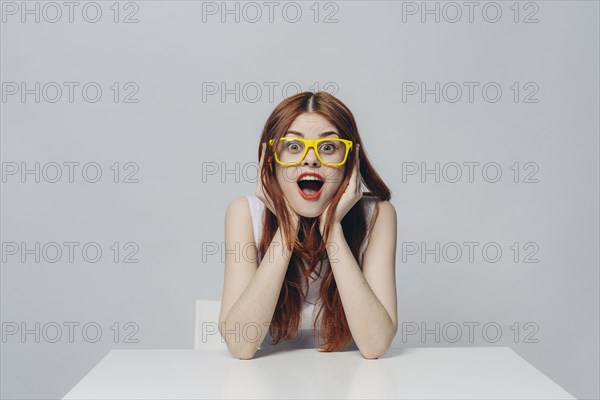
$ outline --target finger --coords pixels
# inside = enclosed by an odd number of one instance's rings
[[[356,180],[356,188],[357,192],[360,192],[361,188],[360,182],[361,184],[360,165],[360,157],[359,159],[360,144],[357,144],[356,158],[356,162],[355,166],[356,174],[355,178]]]
[[[355,164],[353,168],[349,182],[348,189],[356,191],[356,187],[358,171],[358,156],[357,158],[358,150],[358,143],[357,145],[355,159]]]
[[[261,145],[262,149],[261,154],[261,156],[259,160],[259,165],[263,165],[262,164],[264,160],[265,150],[265,144],[267,144],[263,142]]]
[[[262,180],[262,167],[264,159],[265,149],[265,143],[262,143],[262,152],[261,156],[259,160],[259,164],[257,178],[257,186],[259,194],[260,197],[268,201],[267,198],[263,185]]]
[[[261,184],[262,186],[261,172],[262,174],[262,168],[264,157],[264,150],[265,152],[264,142],[262,145],[262,151],[261,155],[259,159],[259,163],[257,179],[259,187]]]
[[[351,176],[349,180],[348,185],[346,188],[346,191],[352,193],[356,191],[356,166],[355,166],[352,171]]]
[[[327,218],[327,214],[329,206],[328,205],[319,217],[319,224],[322,225],[324,224]]]

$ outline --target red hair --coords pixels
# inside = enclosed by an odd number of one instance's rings
[[[308,279],[320,261],[329,261],[325,245],[331,228],[333,215],[353,170],[355,163],[356,144],[360,144],[359,157],[361,178],[364,184],[369,190],[364,196],[375,196],[378,201],[391,199],[391,192],[374,169],[367,156],[351,111],[337,98],[326,92],[304,92],[288,98],[277,105],[265,123],[259,145],[258,154],[260,158],[261,150],[260,143],[283,137],[295,119],[301,114],[309,112],[321,115],[337,128],[341,138],[352,140],[354,145],[348,157],[345,171],[340,188],[332,200],[322,238],[319,229],[319,217],[311,218],[300,216],[298,237],[294,239],[290,221],[291,216],[287,212],[283,193],[276,179],[274,153],[268,145],[262,170],[264,189],[272,200],[276,210],[282,210],[282,231],[287,243],[292,243],[294,248],[270,326],[269,331],[275,345],[284,339],[291,340],[298,334],[302,307],[306,295],[303,291],[302,281],[308,286]],[[329,268],[323,279],[319,294],[319,307],[316,330],[323,338],[326,345],[322,350],[328,352],[343,349],[351,342],[352,338],[332,270]],[[359,200],[341,222],[346,239],[354,257],[362,270],[359,260],[360,252],[368,232],[365,212]],[[263,258],[279,226],[277,217],[265,206],[265,217],[258,251],[259,259]],[[372,219],[372,225],[378,214],[376,210]]]

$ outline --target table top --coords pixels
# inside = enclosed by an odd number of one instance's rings
[[[247,398],[320,398],[457,398],[574,399],[571,395],[507,347],[437,347],[433,348],[393,348],[378,359],[364,359],[358,351],[320,352],[315,349],[271,350],[259,350],[253,359],[243,360],[234,357],[226,350],[111,350],[63,399],[136,399]]]

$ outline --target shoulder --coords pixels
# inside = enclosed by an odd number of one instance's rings
[[[375,208],[377,201],[378,203],[378,199],[376,196],[364,194],[363,195],[359,201],[363,208],[367,211],[371,211]]]
[[[396,243],[397,227],[397,217],[395,207],[388,201],[378,201],[377,206],[378,211],[376,219],[373,223],[372,228],[374,237],[386,237]]]
[[[385,200],[380,200],[377,196],[371,195],[362,195],[361,201],[366,210],[372,215],[373,212],[376,208],[380,216],[382,214],[388,217],[397,215],[394,207],[389,201]]]
[[[370,221],[375,225],[396,225],[397,216],[395,208],[391,202],[387,200],[381,200],[375,196],[363,196],[363,198],[367,198],[366,202],[368,202],[366,205],[370,211],[371,219],[375,218],[375,221]],[[375,208],[377,211],[375,214]]]
[[[253,224],[253,219],[249,203],[249,199],[245,196],[240,196],[233,199],[228,205],[225,214],[224,229],[225,227],[225,240],[228,247],[235,245],[235,243],[253,243],[255,235]]]
[[[227,206],[225,215],[227,220],[232,219],[238,219],[236,220],[251,218],[249,199],[245,196],[238,196],[231,201]]]
[[[378,201],[377,204],[377,208],[380,216],[382,216],[385,218],[391,218],[396,219],[396,212],[395,208],[392,203],[386,200],[384,201]]]

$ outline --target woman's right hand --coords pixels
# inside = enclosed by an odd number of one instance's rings
[[[266,143],[262,143],[262,151],[259,163],[257,181],[257,186],[255,194],[276,217],[280,222],[282,217],[275,212],[275,207],[272,201],[264,189],[262,182],[262,174],[263,162],[265,158],[266,150]],[[287,209],[292,221],[293,227],[293,232],[298,233],[299,221],[300,217],[292,208],[287,200],[284,196],[284,201],[286,205]]]

